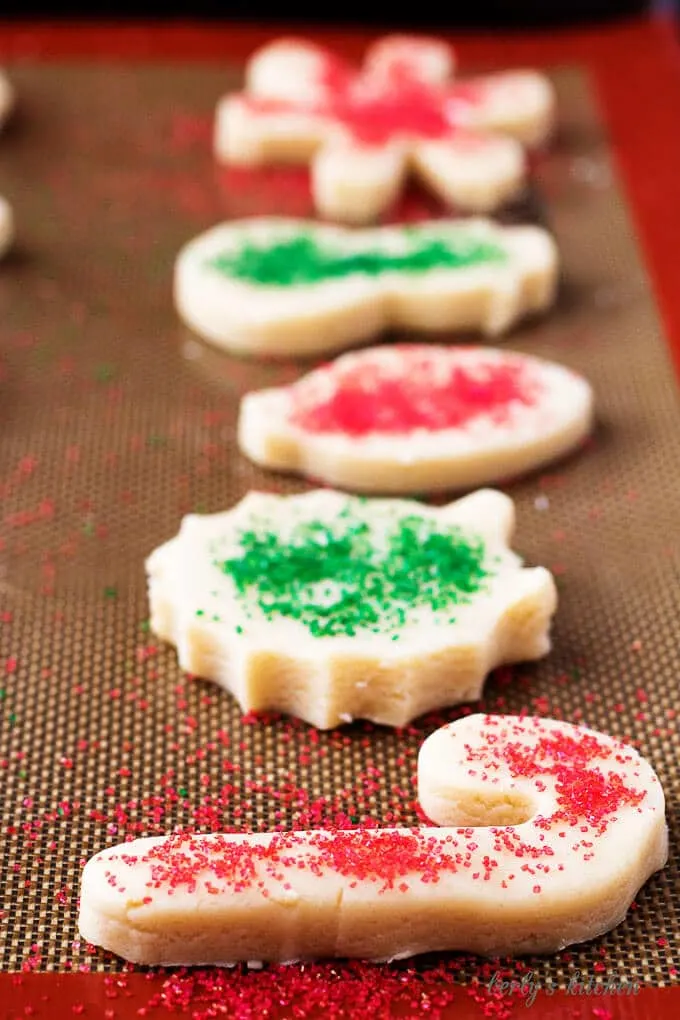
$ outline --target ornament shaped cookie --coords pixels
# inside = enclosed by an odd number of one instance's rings
[[[464,950],[489,956],[553,952],[600,935],[619,924],[643,883],[667,861],[664,793],[652,767],[631,747],[595,731],[547,718],[471,715],[437,731],[422,745],[418,765],[419,799],[436,827],[301,831],[243,835],[178,833],[167,837],[139,839],[105,850],[86,863],[82,878],[79,930],[84,939],[142,965],[223,964],[339,957],[391,960],[434,951]]]
[[[499,492],[485,489],[447,506],[434,508],[410,501],[362,499],[323,489],[287,497],[252,492],[227,513],[184,517],[179,534],[154,552],[147,561],[152,632],[175,645],[182,669],[218,683],[234,695],[243,710],[288,712],[324,730],[358,718],[399,727],[428,710],[478,698],[488,672],[504,663],[537,659],[550,651],[549,630],[557,599],[553,576],[543,567],[527,569],[508,547],[514,524],[513,501]]]
[[[353,224],[372,222],[395,201],[410,171],[444,201],[471,212],[490,212],[517,196],[525,186],[526,166],[523,144],[538,145],[547,139],[554,122],[554,94],[546,77],[534,71],[503,72],[458,83],[453,82],[454,56],[448,45],[438,40],[405,36],[386,36],[370,47],[360,72],[333,54],[303,39],[283,38],[260,49],[247,64],[245,91],[228,95],[217,105],[215,145],[217,159],[230,164],[310,163],[312,191],[316,209],[322,216]]]
[[[249,393],[242,399],[238,429],[239,447],[251,460],[265,467],[300,473],[335,486],[366,493],[411,494],[477,486],[509,478],[538,467],[566,453],[584,439],[592,427],[593,401],[591,387],[582,377],[552,362],[492,348],[397,345],[372,348],[345,355],[305,376],[290,386]]]
[[[547,232],[536,226],[501,227],[485,220],[439,220],[416,225],[355,230],[284,218],[266,217],[224,223],[202,234],[183,247],[175,266],[174,294],[177,311],[188,326],[207,340],[236,353],[272,357],[330,353],[366,341],[387,328],[398,326],[428,331],[477,331],[498,336],[525,315],[546,310],[555,298],[558,264],[555,243]]]

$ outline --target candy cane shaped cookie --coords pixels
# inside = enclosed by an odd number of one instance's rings
[[[620,923],[642,884],[667,861],[667,837],[663,791],[653,768],[632,748],[606,735],[564,722],[532,717],[472,715],[435,732],[420,749],[418,776],[419,796],[425,810],[441,827],[301,831],[247,835],[175,835],[137,840],[102,851],[86,864],[82,878],[79,927],[84,939],[140,964],[232,964],[238,961],[289,961],[327,957],[355,957],[384,961],[430,951],[462,950],[491,956],[554,952],[605,933]]]
[[[395,200],[409,171],[413,171],[442,199],[469,211],[489,212],[518,195],[524,184],[526,169],[522,144],[541,144],[551,131],[554,118],[554,91],[544,76],[532,71],[507,72],[458,83],[452,81],[454,58],[448,46],[439,40],[389,35],[370,47],[361,72],[322,48],[300,39],[280,39],[259,50],[247,64],[245,92],[227,95],[218,106],[214,141],[218,158],[228,163],[257,165],[275,162],[311,163],[313,197],[319,214],[353,224],[371,222]]]
[[[253,492],[227,513],[185,517],[178,535],[153,553],[147,562],[152,631],[176,646],[181,668],[222,685],[234,695],[244,711],[284,711],[324,729],[361,717],[396,727],[433,708],[478,698],[488,672],[502,663],[540,658],[550,649],[549,630],[557,599],[553,577],[544,567],[526,568],[508,546],[515,521],[512,501],[501,493],[485,489],[445,507],[427,507],[412,501],[360,499],[324,489],[289,498]]]
[[[566,368],[533,357],[491,348],[395,345],[372,348],[349,354],[302,377],[291,386],[249,393],[242,399],[238,430],[239,446],[253,461],[267,467],[300,473],[335,486],[368,493],[410,494],[476,486],[510,478],[560,456],[582,441],[591,428],[593,408],[592,390],[586,381]]]
[[[417,225],[356,230],[269,216],[222,224],[193,239],[180,253],[175,266],[174,300],[181,318],[196,332],[218,346],[243,354],[277,357],[322,354],[360,343],[394,325],[429,331],[480,331],[495,336],[507,330],[521,317],[546,310],[554,300],[557,278],[557,252],[549,233],[535,226],[500,227],[486,220],[434,221]]]

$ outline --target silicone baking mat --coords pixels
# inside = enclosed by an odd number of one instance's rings
[[[242,362],[206,347],[179,324],[171,303],[171,269],[179,245],[220,218],[259,212],[310,212],[305,171],[231,172],[216,169],[209,149],[213,103],[238,74],[221,66],[15,66],[21,112],[0,142],[0,191],[12,199],[19,227],[19,245],[0,269],[0,721],[2,966],[7,970],[121,969],[122,962],[79,943],[76,926],[79,873],[85,857],[128,836],[165,832],[180,824],[215,830],[375,821],[415,823],[414,768],[423,737],[460,710],[428,716],[400,734],[361,723],[325,734],[291,720],[244,718],[228,694],[179,672],[173,652],[148,633],[143,558],[176,531],[182,514],[227,508],[250,488],[295,492],[305,485],[256,469],[239,455],[233,435],[239,396],[249,389],[294,379],[304,365]],[[555,314],[514,331],[509,346],[556,359],[588,375],[597,390],[598,430],[584,449],[549,472],[511,485],[518,507],[517,547],[531,563],[547,564],[557,575],[561,598],[551,657],[536,665],[498,671],[488,682],[482,708],[505,713],[523,710],[580,721],[635,742],[660,773],[668,798],[673,850],[668,868],[645,886],[624,923],[608,936],[555,957],[523,962],[542,984],[565,985],[577,971],[595,978],[661,985],[675,981],[680,890],[676,860],[678,771],[678,536],[680,434],[675,383],[625,202],[587,83],[578,69],[557,72],[561,133],[551,153],[538,159],[531,211],[554,229],[563,255],[564,283]],[[479,974],[475,960],[451,956],[446,963],[465,982]],[[426,214],[428,200],[413,194],[401,205],[400,216]]]

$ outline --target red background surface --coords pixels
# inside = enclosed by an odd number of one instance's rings
[[[589,71],[602,108],[674,359],[680,373],[680,264],[677,257],[680,234],[680,39],[674,22],[662,18],[556,32],[504,36],[464,35],[453,40],[464,64],[552,66],[577,63]],[[284,24],[263,27],[227,24],[96,24],[0,23],[0,59],[7,61],[71,59],[169,60],[240,60],[270,38],[292,31]],[[125,974],[124,986],[114,990],[104,974],[28,974],[0,976],[0,1017],[4,1020],[19,1018],[104,1017],[108,1020],[136,1020],[152,994],[162,986],[161,975]],[[588,997],[538,995],[531,1008],[518,1001],[511,1012],[549,1020],[622,1017],[636,1020],[649,1017],[675,1019],[680,1016],[680,987],[664,989],[644,988],[636,996]],[[315,29],[306,25],[304,34],[332,47],[347,57],[359,59],[367,43],[380,31]],[[461,1020],[485,1015],[480,1006],[462,995],[449,1014]],[[146,1016],[169,1016],[167,1012],[152,1010]]]

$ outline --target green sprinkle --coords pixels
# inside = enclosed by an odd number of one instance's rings
[[[150,621],[147,619],[140,622],[139,627],[141,631],[146,633],[150,631]]]
[[[361,629],[376,632],[397,632],[419,610],[447,613],[448,622],[452,606],[467,604],[493,572],[485,562],[485,548],[480,539],[413,512],[391,514],[378,521],[365,501],[351,498],[332,523],[318,520],[299,520],[284,538],[270,520],[259,520],[250,528],[239,533],[240,554],[223,560],[213,548],[213,564],[231,579],[247,614],[255,606],[266,618],[283,617],[301,622],[314,637],[352,636]]]
[[[11,713],[8,718],[9,720],[10,725],[14,725],[16,723],[17,717],[16,713]]]
[[[6,696],[6,692],[4,689],[0,689],[0,701],[4,700]]]
[[[44,344],[39,344],[35,346],[33,356],[38,365],[43,366],[49,362],[54,356],[53,350],[48,346]]]
[[[83,526],[83,531],[86,536],[91,537],[95,535],[95,525],[91,522],[86,522]]]
[[[159,434],[150,434],[147,440],[148,445],[154,447],[164,447],[167,443],[167,437]]]
[[[234,251],[217,254],[206,264],[221,274],[256,284],[281,287],[309,284],[343,278],[355,274],[374,276],[393,271],[417,274],[436,269],[459,269],[484,263],[505,261],[507,254],[500,246],[462,232],[450,237],[429,237],[416,229],[404,234],[409,242],[402,251],[389,251],[376,248],[359,251],[344,251],[321,245],[309,234],[299,234],[266,244],[245,242]]]
[[[118,597],[118,589],[114,586],[108,586],[104,588],[104,596],[108,599],[114,600]]]
[[[243,632],[243,627],[240,625],[236,625],[235,630],[236,633],[238,634],[242,634]]]
[[[178,788],[178,792],[180,796],[185,798],[188,797],[188,792],[186,788],[182,787],[183,788]]]
[[[115,378],[115,370],[112,365],[104,363],[98,366],[95,371],[95,381],[103,383],[109,382]]]
[[[198,617],[202,617],[205,615],[205,611],[203,609],[200,609],[196,610],[195,615]]]

